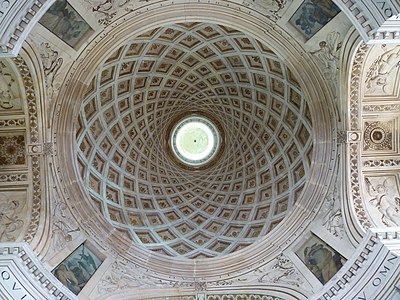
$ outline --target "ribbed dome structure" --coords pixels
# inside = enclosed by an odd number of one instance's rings
[[[219,25],[199,23],[180,23],[154,29],[128,41],[101,65],[82,103],[76,135],[78,151],[77,158],[84,184],[95,204],[107,220],[132,239],[134,243],[166,255],[193,258],[218,256],[230,253],[251,244],[267,234],[285,217],[301,193],[309,172],[313,145],[310,113],[299,84],[282,60],[265,45],[242,32]],[[199,167],[192,167],[179,162],[171,150],[169,138],[173,127],[181,120],[190,115],[203,116],[215,124],[220,136],[220,148],[211,161]]]

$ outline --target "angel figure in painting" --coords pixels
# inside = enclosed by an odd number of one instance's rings
[[[320,49],[316,51],[311,52],[311,54],[316,55],[323,64],[324,66],[324,75],[327,80],[332,80],[336,86],[337,77],[339,69],[338,63],[339,59],[339,51],[341,48],[342,44],[340,41],[340,34],[334,31],[329,33],[326,40],[320,42],[319,45]]]
[[[384,225],[389,226],[400,226],[400,198],[394,196],[394,191],[388,187],[393,187],[397,185],[391,181],[387,178],[381,183],[379,183],[374,186],[366,176],[365,183],[367,187],[367,193],[372,197],[369,201],[372,205],[376,207],[382,215],[381,220]]]

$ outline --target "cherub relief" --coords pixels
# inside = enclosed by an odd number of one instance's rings
[[[365,177],[365,182],[367,189],[367,193],[372,197],[369,201],[369,203],[377,208],[382,215],[381,220],[384,225],[389,226],[400,226],[400,198],[395,196],[394,197],[396,182],[391,182],[390,178],[384,178],[381,182],[374,185],[370,182],[369,178]]]

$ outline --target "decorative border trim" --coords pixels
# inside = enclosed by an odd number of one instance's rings
[[[16,65],[23,80],[26,92],[27,109],[28,113],[29,126],[28,130],[29,134],[29,143],[40,143],[39,135],[37,103],[33,80],[29,68],[24,60],[21,56],[18,56],[12,60]],[[23,240],[30,243],[33,239],[38,229],[41,212],[42,189],[41,184],[41,166],[40,168],[41,160],[40,155],[32,155],[31,158],[32,186],[32,208],[30,224]]]
[[[39,292],[44,291],[54,296],[54,299],[65,300],[71,300],[76,299],[67,288],[62,285],[48,270],[44,268],[42,263],[38,259],[36,255],[27,243],[2,243],[0,246],[0,261],[6,256],[12,256],[12,260],[20,262],[25,268],[26,279],[27,278],[34,288],[35,287]]]
[[[350,166],[348,175],[350,180],[350,195],[352,195],[352,199],[356,215],[362,226],[366,229],[371,227],[371,224],[365,212],[362,202],[360,182],[360,165],[361,149],[359,141],[348,143],[348,161]],[[350,85],[350,105],[349,109],[350,115],[349,126],[351,131],[360,131],[361,98],[360,93],[360,87],[362,72],[362,67],[367,53],[370,47],[364,43],[362,43],[356,52],[352,67]]]

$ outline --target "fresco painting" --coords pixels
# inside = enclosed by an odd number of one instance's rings
[[[53,270],[52,272],[59,281],[75,294],[77,295],[83,288],[90,279],[91,277],[99,267],[101,265],[102,261],[83,243],[76,249]]]
[[[331,247],[323,241],[317,237],[313,235],[301,248],[296,251],[296,254],[313,274],[317,277],[322,284],[325,284],[336,274],[346,261],[346,259]]]
[[[340,12],[340,10],[337,5],[330,0],[305,0],[299,7],[293,16],[289,20],[290,24],[296,28],[308,39],[315,35],[320,29],[324,26]]]
[[[42,17],[39,22],[45,27],[70,46],[77,49],[82,43],[93,31],[88,24],[67,1],[63,0],[57,0]]]

